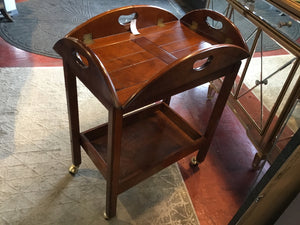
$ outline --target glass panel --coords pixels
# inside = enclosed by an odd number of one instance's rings
[[[281,114],[282,110],[287,102],[288,99],[292,91],[295,87],[295,85],[300,76],[300,68],[298,68],[298,69],[295,73],[291,81],[291,83],[285,92],[282,103],[280,105],[276,115],[278,116]],[[292,63],[285,68],[285,69],[281,71],[277,77],[281,77],[283,78],[285,77],[284,73],[288,73],[296,61],[292,60],[296,58],[292,55],[286,55],[285,57],[286,61],[288,61],[287,63],[292,61]],[[276,80],[275,82],[280,82],[280,80]],[[277,79],[279,78],[274,78]]]
[[[239,2],[245,9],[253,12],[253,15],[266,22],[270,25],[275,29],[290,39],[298,42],[296,42],[298,46],[300,45],[299,40],[300,35],[299,34],[299,30],[300,26],[299,22],[298,22],[288,15],[269,3],[264,0],[236,0],[236,2]],[[236,21],[237,25],[239,21]]]
[[[231,15],[231,19],[239,29],[246,42],[250,50],[256,41],[255,50],[247,71],[244,74],[244,68],[246,64],[246,60],[243,61],[240,71],[233,87],[232,93],[237,99],[241,105],[248,114],[250,119],[256,124],[259,131],[262,132],[269,120],[273,119],[269,114],[278,107],[274,119],[278,118],[295,83],[295,81],[299,76],[299,71],[295,73],[293,80],[289,87],[285,87],[286,90],[282,91],[285,83],[288,78],[291,69],[295,61],[295,56],[284,49],[268,35],[238,12],[233,10]],[[252,14],[256,20],[265,22],[273,28],[272,32],[283,34],[290,40],[299,46],[300,40],[300,23],[281,11],[277,8],[264,0],[229,0],[227,1],[238,5],[244,9],[246,13]],[[213,0],[210,4],[211,8],[229,16],[231,12],[227,7],[228,3],[224,0]],[[278,100],[281,92],[285,93],[281,105]],[[244,76],[244,81],[241,83],[242,76]]]
[[[239,3],[240,6],[244,7],[245,11],[249,11],[253,13],[252,15],[258,19],[264,21],[270,25],[276,30],[285,36],[289,39],[293,41],[300,47],[300,25],[299,21],[298,21],[271,4],[264,0],[229,0],[233,2]],[[252,23],[248,21],[240,14],[234,11],[232,17],[230,18],[234,23],[240,30],[244,38],[247,40],[256,28]],[[213,10],[217,11],[229,17],[229,11],[227,11],[227,6],[228,4],[226,0],[211,0],[209,7]],[[274,50],[274,46],[275,44],[278,50],[281,47],[277,44],[273,42],[271,46],[267,45],[270,44],[269,37],[266,37],[263,45],[265,50]],[[248,44],[251,46],[251,43]]]
[[[275,143],[277,148],[279,149],[283,149],[296,131],[300,128],[300,99],[298,99],[295,103],[285,123],[281,129],[278,135]]]
[[[238,99],[243,107],[248,112],[250,116],[260,129],[263,129],[269,117],[271,111],[275,105],[292,68],[296,57],[281,49],[278,53],[270,56],[258,53],[252,58],[245,76],[242,88],[238,95]],[[296,73],[292,82],[287,90],[285,90],[285,98],[277,111],[276,116],[278,117],[292,89],[299,74]],[[260,45],[256,48],[259,49]]]
[[[300,127],[300,99],[298,99],[297,103],[296,101],[295,107],[292,111],[291,117],[289,119],[287,124],[289,128],[290,129],[295,133]]]

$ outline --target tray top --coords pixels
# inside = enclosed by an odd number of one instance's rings
[[[202,37],[190,29],[183,25],[178,21],[166,23],[164,26],[155,26],[139,29],[140,34],[136,35],[129,33],[124,33],[97,39],[93,39],[93,42],[87,45],[98,57],[108,72],[116,90],[116,91],[140,85],[148,80],[169,64],[180,58],[188,55],[197,50],[208,47],[216,43],[206,38]]]
[[[225,75],[231,68],[242,59],[248,57],[248,48],[234,24],[221,14],[208,10],[196,10],[187,14],[179,20],[174,15],[160,8],[149,6],[128,6],[103,13],[89,20],[76,28],[55,44],[54,49],[60,54],[70,70],[69,72],[74,73],[97,98],[107,107],[121,107],[125,110],[132,110],[157,101]],[[121,23],[119,19],[123,16],[133,16],[130,22]],[[214,22],[221,24],[221,27],[214,27]]]

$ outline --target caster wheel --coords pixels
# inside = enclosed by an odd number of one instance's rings
[[[105,220],[109,220],[109,218],[106,213],[105,211],[103,215]]]
[[[190,166],[193,167],[197,167],[199,164],[196,159],[196,157],[194,157],[191,159]]]
[[[74,175],[78,173],[78,169],[80,168],[74,165],[72,165],[69,169],[69,173],[72,175]]]

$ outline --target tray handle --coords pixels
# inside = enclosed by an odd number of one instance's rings
[[[245,42],[240,32],[236,26],[227,18],[223,15],[217,12],[211,10],[203,9],[197,9],[199,10],[194,10],[188,13],[180,19],[181,23],[198,33],[210,39],[215,41],[220,44],[232,44],[237,45],[247,50],[249,49]]]
[[[177,60],[161,71],[154,78],[150,80],[128,100],[124,107],[126,110],[130,110],[141,107],[144,105],[167,98],[183,91],[197,86],[213,80],[230,73],[232,69],[243,59],[249,57],[249,52],[246,50],[238,46],[230,44],[218,44],[220,45],[215,45],[206,49],[196,51],[188,56]]]
[[[130,32],[130,19],[127,23],[121,20],[123,16],[128,16],[133,15],[132,19],[136,19],[136,25],[137,29],[149,26],[158,25],[159,21],[164,23],[176,20],[179,20],[173,14],[165,10],[158,7],[146,5],[135,5],[131,6],[127,6],[111,10],[98,15],[88,20],[77,27],[65,36],[70,37],[74,37],[82,41],[83,41],[85,35],[90,35],[94,39],[98,38],[112,35],[125,32]]]
[[[70,37],[66,37],[59,40],[53,47],[56,52],[63,58],[65,74],[68,73],[76,74],[76,75],[81,81],[99,100],[106,108],[113,106],[118,108],[120,105],[115,89],[109,76],[106,70],[96,55],[78,39]]]

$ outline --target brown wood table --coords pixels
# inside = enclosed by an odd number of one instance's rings
[[[238,30],[230,21],[220,14],[209,10],[198,10],[188,13],[179,20],[171,13],[160,8],[144,5],[118,8],[101,14],[80,25],[55,44],[54,48],[63,58],[71,137],[73,166],[69,169],[71,173],[76,173],[81,162],[80,146],[83,148],[107,181],[106,206],[105,216],[109,218],[115,216],[116,210],[117,195],[150,176],[193,152],[198,150],[197,157],[193,160],[194,166],[204,160],[240,65],[240,61],[249,56],[247,47]],[[192,128],[188,123],[169,107],[171,96],[221,77],[225,80],[217,99],[204,135]],[[108,123],[86,131],[80,131],[79,127],[78,104],[76,84],[76,76],[108,110]],[[222,26],[213,27],[216,23]]]

